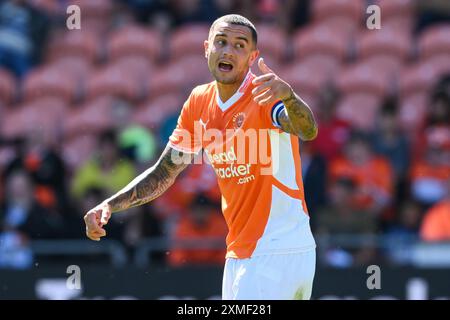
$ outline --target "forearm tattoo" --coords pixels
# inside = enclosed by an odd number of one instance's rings
[[[315,138],[317,134],[318,130],[317,125],[311,110],[303,100],[297,95],[292,91],[291,95],[287,98],[282,101],[285,106],[285,110],[281,113],[279,117],[279,121],[281,125],[283,130],[289,133],[294,134],[298,136],[303,140],[311,140]]]
[[[150,202],[165,192],[174,182],[179,173],[181,173],[189,164],[193,156],[184,154],[183,157],[188,156],[189,161],[185,161],[181,163],[174,163],[172,155],[175,153],[180,154],[181,153],[167,146],[156,164],[142,173],[121,190],[105,201],[111,206],[112,212],[124,210]]]

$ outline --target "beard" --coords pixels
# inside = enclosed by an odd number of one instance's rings
[[[245,76],[246,75],[241,73],[235,72],[231,72],[227,74],[225,74],[221,72],[215,68],[212,69],[212,71],[210,67],[210,72],[215,80],[219,83],[228,85],[240,83],[242,82]]]

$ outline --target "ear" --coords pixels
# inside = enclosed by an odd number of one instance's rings
[[[208,40],[205,40],[204,42],[205,58],[208,58],[208,52],[209,44]]]
[[[258,57],[260,52],[256,49],[251,52],[249,62],[249,66],[251,67],[255,61],[256,61]]]

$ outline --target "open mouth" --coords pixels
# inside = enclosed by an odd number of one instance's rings
[[[224,72],[228,72],[232,70],[233,69],[233,65],[231,63],[225,62],[219,62],[218,67],[220,71]]]

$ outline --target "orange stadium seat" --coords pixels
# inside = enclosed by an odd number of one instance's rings
[[[146,127],[154,129],[159,127],[162,123],[165,118],[172,114],[180,112],[182,108],[184,101],[188,98],[180,95],[174,94],[167,94],[169,95],[159,96],[145,102],[138,107],[133,115],[133,121]]]
[[[303,59],[306,57],[319,55],[331,57],[338,62],[342,61],[346,58],[349,45],[349,41],[342,35],[336,33],[334,29],[328,26],[320,26],[303,28],[295,32],[293,38],[294,56],[296,60]]]
[[[375,95],[364,93],[358,93],[356,94],[344,95],[337,104],[337,114],[338,118],[348,121],[353,127],[367,132],[373,129],[375,124],[376,115],[381,104],[382,100]]]
[[[389,85],[388,79],[382,70],[378,70],[369,65],[362,63],[358,63],[349,66],[340,73],[336,80],[337,88],[345,94],[362,93],[370,94],[381,98],[386,95]]]
[[[107,46],[110,59],[117,60],[118,58],[130,55],[140,55],[147,58],[152,62],[157,62],[161,54],[162,42],[161,36],[157,31],[134,25],[128,25],[114,32],[109,39]]]
[[[153,98],[160,95],[164,95],[170,93],[181,92],[188,94],[193,87],[213,80],[208,70],[206,58],[202,55],[193,55],[168,64],[156,70],[151,76],[149,82],[149,95]]]
[[[29,131],[34,129],[51,130],[51,134],[58,134],[62,132],[67,106],[62,99],[46,98],[36,99],[10,110],[5,110],[4,120],[0,129],[0,132],[7,137],[18,137]]]
[[[108,65],[101,69],[94,71],[89,78],[86,87],[86,98],[91,99],[104,95],[110,95],[125,98],[132,101],[136,101],[140,99],[144,96],[144,84],[140,82],[138,77],[133,77],[132,73],[125,72],[120,65]]]
[[[288,45],[287,37],[283,30],[273,25],[262,24],[260,25],[255,25],[258,32],[258,48],[260,51],[260,55],[266,59],[264,60],[268,63],[271,62],[276,63],[277,66],[281,64],[286,54],[286,49]]]
[[[62,57],[74,56],[83,58],[91,62],[96,62],[101,53],[102,47],[102,40],[97,33],[84,29],[79,30],[73,30],[62,32],[58,32],[54,34],[49,43],[47,56],[48,60],[55,60]]]
[[[420,34],[418,41],[418,46],[419,54],[422,59],[429,59],[433,58],[437,56],[443,56],[450,60],[450,23],[448,23],[429,27]]]
[[[33,70],[27,74],[23,84],[23,97],[24,101],[30,101],[37,98],[44,97],[52,97],[50,96],[58,97],[69,103],[75,100],[77,89],[77,84],[74,78],[64,70],[51,67],[46,67],[44,66]]]
[[[75,136],[87,134],[97,134],[112,126],[112,120],[110,116],[111,112],[111,106],[114,99],[110,96],[102,96],[87,102],[73,110],[67,115],[64,130],[65,136],[68,140]]]
[[[9,104],[15,99],[16,91],[16,84],[15,79],[11,73],[4,69],[0,69],[0,106]]]
[[[341,16],[347,17],[355,21],[361,21],[363,16],[365,7],[363,1],[345,0],[316,0],[312,2],[312,16],[314,21],[327,19],[336,17]]]
[[[185,56],[192,55],[197,55],[204,56],[204,41],[207,40],[209,31],[209,25],[201,24],[193,24],[189,25],[185,25],[177,29],[170,35],[169,42],[170,53],[169,54],[172,60],[175,60]]]

